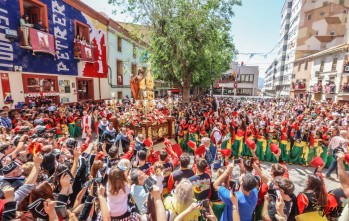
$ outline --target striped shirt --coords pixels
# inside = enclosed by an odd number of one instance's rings
[[[338,147],[344,148],[343,149],[345,153],[346,153],[348,149],[348,143],[346,139],[340,136],[336,136],[332,138],[329,145],[329,148],[333,150]]]

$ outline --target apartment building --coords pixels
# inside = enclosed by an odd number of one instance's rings
[[[281,96],[281,93],[283,89],[283,78],[285,70],[286,55],[288,39],[288,34],[290,26],[290,22],[292,6],[293,0],[285,0],[285,2],[281,11],[281,18],[280,35],[278,47],[277,66],[277,71],[276,71],[274,80],[275,92],[274,96]]]
[[[274,96],[275,94],[275,88],[274,83],[275,75],[277,71],[277,65],[278,61],[275,59],[273,63],[269,66],[265,73],[264,84],[264,94],[267,96]]]
[[[237,62],[232,62],[228,71],[223,74],[222,78],[215,83],[213,90],[213,95],[236,96],[258,96],[258,90],[259,66],[245,66],[241,65]]]
[[[344,37],[346,30],[349,1],[345,1],[335,0],[331,1],[317,0],[318,1],[311,0],[306,2],[305,0],[300,18],[300,22],[297,40],[296,56],[296,60],[294,63],[291,88],[290,97],[303,97],[306,92],[310,90],[311,85],[310,82],[311,74],[313,70],[313,64],[315,65],[312,59],[315,57],[309,57],[309,56],[344,43],[345,39]]]

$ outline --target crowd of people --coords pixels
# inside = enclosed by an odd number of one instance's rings
[[[0,212],[1,220],[143,220],[174,221],[219,220],[223,221],[282,220],[349,220],[348,198],[349,194],[349,177],[346,171],[349,163],[348,144],[349,109],[347,104],[301,100],[275,99],[244,100],[204,96],[184,104],[180,102],[171,111],[167,110],[166,99],[159,99],[156,106],[164,114],[170,113],[176,118],[174,141],[165,136],[160,148],[155,149],[152,140],[143,134],[136,134],[134,128],[118,125],[117,120],[125,113],[137,109],[134,100],[126,98],[116,107],[104,102],[98,103],[91,101],[69,105],[49,103],[31,108],[25,105],[19,110],[4,105],[0,117]],[[290,163],[313,167],[315,172],[304,177],[305,189],[299,193],[295,192],[295,184],[289,175],[287,167]],[[338,183],[338,187],[325,186],[324,178]],[[269,169],[262,169],[262,164],[270,165]],[[142,115],[142,108],[133,112]],[[331,175],[335,170],[337,177]]]

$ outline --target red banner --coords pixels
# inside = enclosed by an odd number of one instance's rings
[[[94,54],[93,47],[92,47],[89,45],[87,45],[81,44],[81,49],[82,61],[85,62],[90,63],[94,63]]]
[[[7,104],[12,102],[12,99],[10,85],[8,73],[1,73],[1,82],[3,95],[4,103]]]
[[[55,55],[55,46],[54,39],[53,35],[41,31],[35,30],[37,29],[30,28],[30,39],[32,48],[34,52],[40,52],[52,54],[54,57]]]

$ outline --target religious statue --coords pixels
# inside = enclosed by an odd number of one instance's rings
[[[138,100],[140,97],[140,90],[141,84],[142,82],[145,86],[144,79],[145,81],[144,76],[145,74],[143,69],[139,69],[137,75],[132,78],[130,83],[131,87],[132,94],[134,98],[134,99]]]

